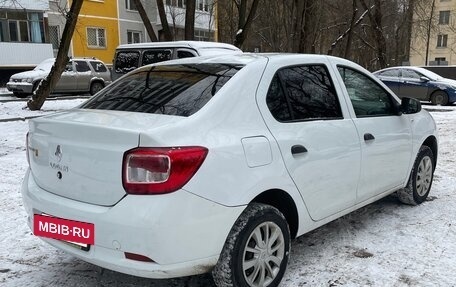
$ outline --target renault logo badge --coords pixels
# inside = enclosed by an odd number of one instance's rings
[[[62,158],[62,150],[60,145],[57,145],[56,149],[55,154],[56,157],[58,162],[60,162]]]

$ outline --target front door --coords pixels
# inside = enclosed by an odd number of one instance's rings
[[[77,75],[77,86],[73,88],[76,91],[85,92],[89,91],[91,82],[92,74],[91,70],[87,62],[79,60],[75,60],[75,67]]]
[[[265,100],[258,97],[259,104],[266,102],[264,117],[271,132],[278,144],[286,167],[291,177],[299,190],[313,220],[320,220],[352,206],[355,202],[360,168],[360,145],[356,129],[352,120],[347,117],[347,108],[343,99],[339,97],[339,87],[334,86],[326,63],[282,67],[274,74],[264,74],[263,79],[269,87]]]
[[[68,92],[72,91],[77,84],[76,83],[77,81],[76,74],[73,61],[69,61],[65,69],[56,85],[53,91],[57,93],[62,92]]]
[[[355,115],[354,121],[360,138],[362,153],[361,176],[358,189],[357,202],[361,202],[379,194],[397,188],[402,185],[407,177],[408,169],[412,154],[412,146],[411,129],[409,119],[404,115],[399,115],[397,108],[398,104],[394,98],[374,80],[360,71],[339,65],[338,69],[344,83],[352,104]]]

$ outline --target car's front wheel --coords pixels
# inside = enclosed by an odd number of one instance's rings
[[[265,204],[253,203],[248,206],[237,220],[230,232],[226,241],[218,262],[212,273],[215,284],[219,287],[224,286],[261,287],[271,287],[278,286],[284,274],[288,262],[290,246],[290,234],[288,225],[286,220],[282,213],[274,207]]]
[[[421,146],[421,147],[417,156],[414,163],[407,186],[403,189],[398,191],[397,194],[400,201],[406,204],[417,205],[425,201],[430,191],[432,184],[434,168],[434,156],[432,150],[427,146]]]
[[[431,96],[431,100],[432,104],[437,105],[441,105],[443,106],[448,104],[448,95],[443,91],[435,91]]]

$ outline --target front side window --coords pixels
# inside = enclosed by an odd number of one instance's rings
[[[171,50],[148,50],[143,53],[142,65],[146,65],[164,61],[169,60],[172,58]]]
[[[348,93],[356,115],[358,117],[388,116],[393,115],[397,115],[396,107],[390,95],[376,82],[362,73],[347,67],[338,66],[338,70],[342,78]]]
[[[116,56],[115,61],[115,72],[121,74],[125,74],[139,67],[139,63],[140,53],[137,51],[119,51]]]
[[[106,38],[105,29],[101,28],[87,28],[87,43],[88,47],[99,48],[106,48]]]
[[[291,121],[295,121],[321,119],[338,119],[342,118],[342,114],[338,98],[326,67],[322,65],[306,65],[281,69],[277,73],[278,77],[272,81],[267,97],[268,106],[276,119],[280,120],[282,118],[286,120],[286,111],[278,111],[279,107],[283,109],[290,109]],[[284,93],[286,105],[281,98],[280,93]],[[279,100],[283,103],[278,104]]]
[[[199,111],[218,91],[235,74],[243,67],[238,65],[218,64],[188,64],[186,65],[166,65],[140,69],[120,80],[113,83],[81,106],[82,108],[139,112],[170,115],[187,117]]]

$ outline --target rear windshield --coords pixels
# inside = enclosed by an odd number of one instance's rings
[[[203,107],[231,77],[244,66],[239,65],[219,64],[186,64],[184,65],[175,65],[157,66],[146,69],[142,69],[127,76],[115,82],[103,90],[90,100],[83,104],[80,108],[138,112],[182,116],[186,117],[195,113]]]

